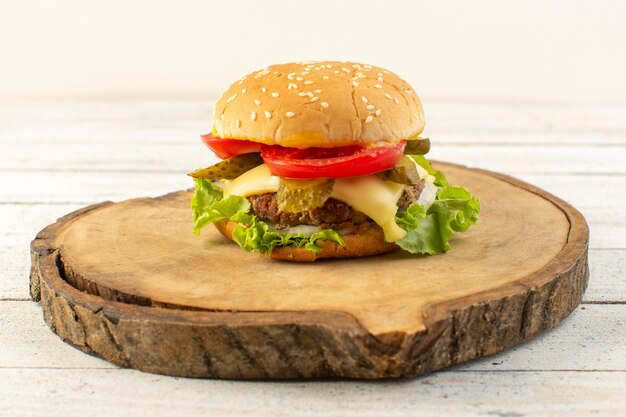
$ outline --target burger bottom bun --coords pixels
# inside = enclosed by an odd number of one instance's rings
[[[373,226],[368,228],[362,232],[342,236],[345,242],[343,247],[334,241],[324,240],[319,240],[315,243],[322,248],[321,252],[317,254],[302,247],[298,248],[292,247],[276,247],[268,256],[272,259],[299,262],[311,262],[318,259],[331,258],[342,258],[361,257],[377,255],[391,252],[399,248],[396,244],[389,242],[385,242],[383,231],[378,227]],[[218,231],[232,241],[232,233],[237,223],[229,220],[222,220],[215,223],[214,224]]]

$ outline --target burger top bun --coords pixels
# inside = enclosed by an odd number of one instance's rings
[[[280,145],[290,147],[332,147],[356,144],[370,145],[382,142],[391,143],[416,137],[424,130],[424,115],[420,100],[413,88],[394,73],[379,67],[351,62],[319,61],[273,65],[242,77],[226,90],[215,105],[213,128],[214,137],[244,139],[271,145]]]

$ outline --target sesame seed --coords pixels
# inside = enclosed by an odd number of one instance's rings
[[[374,84],[374,87],[380,89],[382,89],[382,85],[378,84]]]
[[[384,96],[389,99],[393,99],[393,98],[389,93],[385,93]]]
[[[308,92],[306,93],[309,97],[313,97],[315,95],[311,92]]]
[[[261,100],[257,99],[254,100],[254,101],[256,105],[260,105],[262,104]]]
[[[354,87],[358,87],[359,86],[358,82],[354,81],[353,80],[352,84]]]
[[[329,78],[329,76],[325,75],[323,77],[324,80],[328,80]]]
[[[326,64],[327,69],[328,68],[332,68],[332,64]]]
[[[295,116],[295,114],[296,113],[292,112],[289,111],[285,113],[285,115],[287,118],[291,118]]]
[[[380,75],[377,79],[378,82],[383,82],[383,77],[381,76]]]
[[[254,121],[257,119],[257,116],[255,111],[252,111],[251,114],[251,120]]]
[[[276,92],[272,92],[271,94],[273,98],[274,97],[275,98],[280,96],[280,94]]]
[[[227,99],[228,104],[229,103],[236,98],[237,94],[236,92],[235,94],[234,94]]]
[[[406,94],[411,95],[414,93],[412,91],[408,89],[405,89],[403,90]]]
[[[305,71],[300,73],[302,74],[300,75],[306,75],[310,74],[310,71]]]
[[[373,117],[370,115],[369,114],[365,120],[365,123],[369,123],[373,121]]]
[[[380,110],[382,109],[377,109],[375,112],[375,116],[379,117],[380,116],[382,111]]]
[[[224,116],[223,112],[220,116],[220,119],[223,120],[224,120]]]
[[[376,107],[372,104],[368,104],[366,107],[367,110],[374,110],[375,108]]]
[[[320,102],[321,107],[326,108],[330,107],[328,106],[330,105],[326,102]]]
[[[305,81],[304,82],[305,85],[310,85],[314,83],[313,81],[309,80]]]
[[[318,94],[322,93],[322,90],[321,89],[318,89],[314,90],[315,95],[316,94]]]
[[[245,88],[241,90],[241,93],[244,94],[247,92],[247,89]]]
[[[339,70],[335,70],[334,73],[335,74],[339,74]]]
[[[342,70],[347,73],[351,73],[351,71],[347,68],[343,67]]]
[[[378,71],[377,76],[382,77],[383,74],[380,72],[379,73]]]
[[[362,102],[364,103],[368,103],[368,99],[366,97],[362,96],[361,99]]]
[[[315,67],[314,70],[318,71],[322,68],[319,67]]]
[[[266,87],[262,87],[261,90],[263,93],[266,93],[267,91]]]
[[[307,96],[307,92],[300,92],[298,95],[302,97]]]
[[[296,84],[292,83],[289,83],[288,88],[288,89],[292,89],[292,88],[296,89],[298,88]]]
[[[297,81],[301,81],[304,79],[301,77],[297,77],[296,79]]]
[[[267,119],[270,119],[272,116],[272,114],[268,111],[264,111],[264,114]]]
[[[319,100],[319,97],[315,96],[311,98],[310,101],[311,102],[315,102]]]
[[[395,97],[394,100],[395,104],[400,104],[400,103],[397,97]]]

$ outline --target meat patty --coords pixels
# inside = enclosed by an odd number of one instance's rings
[[[247,197],[251,203],[252,212],[262,220],[273,223],[279,229],[300,225],[311,225],[323,228],[343,229],[349,227],[354,227],[360,224],[372,221],[367,215],[354,209],[346,203],[333,198],[327,199],[323,206],[311,210],[295,213],[281,212],[278,208],[277,193],[266,193]],[[417,200],[424,187],[424,182],[420,180],[418,184],[407,186],[398,202],[398,207],[405,208]]]
[[[417,184],[405,187],[404,191],[402,195],[398,201],[397,204],[399,208],[407,208],[413,203],[417,201],[425,185],[424,181],[422,180],[417,183]]]

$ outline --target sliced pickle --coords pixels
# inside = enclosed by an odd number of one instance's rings
[[[430,142],[429,138],[418,138],[414,140],[408,140],[404,152],[405,155],[424,155],[428,153],[430,149]]]
[[[409,156],[403,156],[394,168],[375,174],[380,178],[384,180],[402,184],[411,185],[417,184],[421,180],[414,161]]]
[[[263,160],[259,153],[250,153],[246,154],[241,154],[222,161],[214,165],[191,172],[188,175],[195,178],[214,179],[234,179],[253,168],[259,165],[263,164]]]
[[[277,199],[279,210],[283,212],[294,213],[306,211],[323,206],[326,200],[330,197],[335,180],[333,179],[323,178],[308,180],[303,180],[287,179],[281,178],[279,184],[277,195]]]

